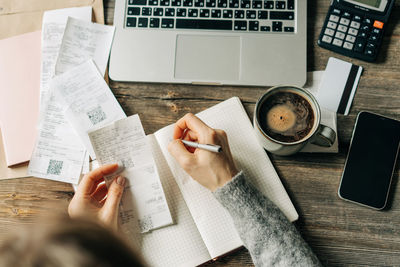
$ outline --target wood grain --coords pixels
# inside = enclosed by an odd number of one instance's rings
[[[308,56],[307,69],[311,71],[324,69],[329,57],[333,56],[365,67],[349,116],[338,115],[339,153],[334,155],[316,154],[299,154],[289,157],[270,156],[277,171],[300,215],[300,219],[296,224],[300,232],[318,256],[325,266],[400,266],[400,219],[399,166],[397,166],[390,195],[389,207],[383,211],[375,211],[340,200],[337,195],[337,191],[356,116],[359,111],[365,110],[400,119],[400,4],[396,2],[383,42],[379,59],[376,63],[368,63],[342,56],[321,48],[316,44],[330,1],[308,0]],[[267,88],[263,87],[209,86],[168,84],[134,83],[123,83],[111,81],[110,86],[127,115],[138,113],[142,120],[146,133],[152,133],[162,127],[172,123],[188,112],[196,113],[233,96],[239,96],[243,103],[251,119],[255,103]],[[72,187],[67,184],[33,178],[0,181],[0,242],[6,238],[8,232],[17,225],[30,224],[39,215],[47,211],[54,202],[58,204],[56,210],[64,210],[73,194]],[[252,266],[252,261],[245,248],[207,266]],[[112,25],[115,1],[104,1],[106,23]]]

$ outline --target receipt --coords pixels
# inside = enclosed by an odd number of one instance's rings
[[[122,162],[125,168],[121,175],[127,178],[125,189],[120,208],[120,220],[122,225],[128,224],[135,220],[134,225],[138,225],[140,232],[144,233],[156,228],[168,225],[173,223],[172,218],[166,200],[156,165],[152,154],[150,146],[147,140],[138,115],[134,115],[127,118],[117,121],[110,125],[94,131],[90,132],[89,136],[100,165],[118,162]],[[105,182],[109,184],[114,177],[108,177]]]
[[[115,29],[114,26],[103,25],[69,17],[68,19],[58,56],[55,71],[56,75],[63,73],[71,68],[91,59],[95,62],[103,77],[104,77]]]
[[[62,107],[65,117],[71,126],[76,132],[84,145],[88,151],[91,158],[95,159],[96,157],[87,133],[92,130],[100,128],[115,121],[127,117],[108,86],[100,74],[92,60],[89,60],[84,63],[54,78],[51,83],[51,87],[54,92],[56,98]]]

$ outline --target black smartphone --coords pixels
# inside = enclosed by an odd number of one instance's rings
[[[368,112],[360,112],[357,117],[347,157],[338,192],[340,198],[369,207],[380,210],[385,207],[394,170],[396,163],[400,142],[400,121],[392,119],[376,114]]]

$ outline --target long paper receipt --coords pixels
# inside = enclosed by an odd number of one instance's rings
[[[137,228],[142,233],[164,226],[169,225],[173,223],[157,169],[150,147],[145,135],[140,119],[138,115],[134,115],[127,118],[119,120],[110,125],[94,131],[89,132],[89,137],[100,165],[118,162],[122,162],[125,168],[121,175],[127,178],[125,189],[120,208],[120,220],[123,228],[125,224],[130,224]],[[114,177],[107,177],[105,181],[109,184]]]

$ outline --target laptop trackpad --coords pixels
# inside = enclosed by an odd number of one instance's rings
[[[240,64],[240,37],[229,36],[225,37],[220,36],[188,35],[178,35],[177,38],[175,65],[175,78],[180,79],[190,79],[193,81],[204,80],[209,81],[238,80],[239,78]]]

